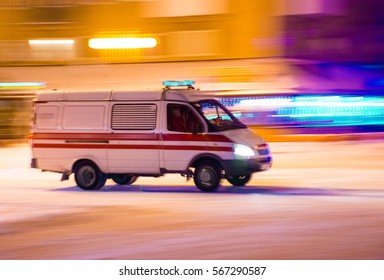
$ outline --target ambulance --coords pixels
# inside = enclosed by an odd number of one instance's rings
[[[68,180],[72,173],[78,187],[85,190],[97,190],[103,187],[108,179],[112,179],[116,184],[125,185],[133,184],[139,176],[159,177],[169,173],[180,174],[188,179],[193,178],[196,187],[202,191],[209,192],[216,191],[224,178],[234,186],[244,186],[249,182],[253,173],[271,169],[272,159],[268,144],[258,135],[241,122],[215,98],[213,93],[201,91],[194,88],[194,81],[184,80],[182,81],[163,81],[163,88],[158,90],[126,91],[122,90],[72,91],[51,90],[38,93],[34,102],[32,128],[29,136],[32,152],[31,167],[46,171],[62,173],[62,180]]]

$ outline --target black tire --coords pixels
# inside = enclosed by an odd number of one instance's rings
[[[220,184],[221,178],[221,170],[213,163],[209,162],[205,162],[200,164],[195,168],[194,175],[194,182],[196,186],[196,187],[205,192],[213,192],[217,190]]]
[[[75,180],[77,184],[81,189],[86,190],[97,190],[103,187],[106,181],[107,177],[105,174],[100,171],[100,170],[93,162],[89,161],[83,161],[76,166],[74,170],[75,176]]]
[[[251,174],[244,174],[244,175],[233,177],[229,177],[227,178],[228,182],[232,184],[234,186],[245,186],[250,180],[252,176]]]
[[[137,176],[133,176],[121,174],[117,174],[112,176],[111,177],[111,178],[116,184],[121,185],[129,185],[133,183],[137,180]]]

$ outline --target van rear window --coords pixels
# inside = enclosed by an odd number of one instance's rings
[[[155,129],[156,125],[156,121],[157,107],[155,104],[114,104],[112,111],[112,120],[111,125],[112,129],[117,130],[151,130]]]
[[[58,117],[60,113],[60,107],[56,105],[51,105],[39,104],[36,108],[35,112],[36,116],[36,127],[39,129],[56,129],[58,125]]]

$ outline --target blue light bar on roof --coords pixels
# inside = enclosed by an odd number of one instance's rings
[[[190,87],[194,85],[196,83],[192,80],[183,80],[179,81],[171,80],[166,80],[161,83],[166,87],[176,87],[185,86]]]

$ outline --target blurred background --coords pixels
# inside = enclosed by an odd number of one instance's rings
[[[285,0],[256,1],[252,0],[32,0],[1,0],[0,5],[0,139],[3,143],[26,140],[28,132],[33,98],[38,90],[51,89],[84,89],[159,88],[164,79],[193,79],[202,90],[219,90],[219,100],[233,110],[241,120],[255,129],[262,131],[265,138],[270,141],[286,135],[377,135],[384,131],[384,2],[380,0]]]

